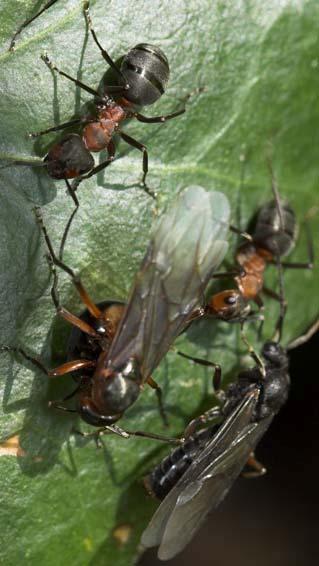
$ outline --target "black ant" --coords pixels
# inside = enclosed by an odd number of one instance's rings
[[[198,530],[207,515],[220,504],[244,468],[243,476],[256,477],[265,474],[266,470],[262,464],[255,459],[254,450],[269,427],[273,419],[287,400],[290,386],[287,352],[280,346],[279,341],[274,339],[263,344],[261,359],[250,347],[249,351],[256,363],[255,367],[241,371],[238,375],[236,381],[229,386],[225,392],[220,391],[220,374],[215,373],[213,382],[221,403],[221,407],[214,407],[189,423],[186,429],[184,442],[163,460],[145,479],[145,486],[149,493],[163,500],[142,536],[141,542],[144,547],[160,546],[158,553],[159,559],[168,560],[183,550]],[[283,282],[281,268],[279,264],[280,292],[281,309],[284,313]],[[216,366],[212,363],[180,353],[184,357],[206,366]],[[217,419],[220,421],[198,431],[197,428]],[[278,337],[280,329],[277,322],[274,334]]]
[[[132,289],[126,306],[116,301],[96,305],[73,270],[56,256],[42,218],[40,208],[35,210],[49,253],[50,264],[53,272],[52,298],[58,314],[75,328],[70,351],[71,359],[57,368],[49,371],[38,361],[29,356],[21,349],[3,347],[4,350],[15,350],[39,367],[49,377],[59,376],[80,371],[78,387],[71,396],[76,395],[76,409],[70,409],[56,402],[50,403],[59,409],[78,413],[85,422],[97,427],[103,427],[100,432],[111,431],[124,436],[128,433],[114,425],[137,399],[145,382],[156,390],[161,414],[165,422],[160,388],[152,377],[152,373],[166,354],[173,342],[188,324],[192,313],[197,306],[214,270],[218,267],[226,252],[230,212],[228,200],[222,193],[205,191],[202,187],[192,186],[182,192],[177,199],[161,217],[154,228],[148,248]],[[87,310],[82,317],[74,316],[60,304],[57,287],[56,265],[70,276]]]

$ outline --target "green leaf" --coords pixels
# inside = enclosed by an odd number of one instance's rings
[[[170,202],[182,187],[193,184],[224,191],[231,201],[234,222],[244,227],[257,207],[271,198],[271,182],[265,159],[271,144],[273,164],[280,192],[290,201],[301,221],[308,212],[316,240],[319,204],[318,185],[319,111],[317,100],[319,88],[318,29],[319,6],[317,1],[247,2],[174,1],[158,3],[155,9],[147,0],[131,2],[95,0],[91,7],[93,22],[100,41],[116,59],[138,42],[144,41],[161,46],[170,61],[171,78],[166,96],[147,112],[154,115],[175,110],[181,97],[200,85],[207,91],[191,99],[186,114],[161,126],[131,122],[125,130],[149,147],[150,161],[149,185],[159,193],[159,208]],[[50,382],[21,359],[5,353],[0,357],[2,398],[1,438],[19,434],[20,449],[17,458],[1,445],[1,491],[3,500],[0,512],[1,531],[6,544],[1,546],[0,557],[5,564],[36,564],[100,565],[107,559],[118,566],[132,564],[141,533],[156,506],[143,491],[141,478],[167,449],[149,440],[106,437],[105,448],[98,451],[92,441],[82,441],[71,433],[72,427],[83,428],[79,420],[47,409],[47,400],[62,398],[72,387],[70,376]],[[35,144],[25,135],[77,116],[90,97],[61,77],[54,77],[38,57],[46,51],[59,67],[96,88],[107,67],[87,32],[79,0],[58,2],[22,33],[14,54],[6,52],[12,34],[32,10],[32,1],[18,1],[2,0],[0,69],[1,161],[38,159],[55,138],[47,136]],[[73,204],[65,192],[64,183],[51,181],[43,170],[15,166],[1,170],[1,343],[24,346],[30,353],[37,353],[49,368],[64,361],[70,328],[55,319],[44,247],[31,209],[35,204],[43,206],[47,228],[57,248]],[[140,189],[141,155],[120,142],[117,161],[104,172],[82,184],[78,192],[81,205],[66,245],[65,261],[79,271],[86,287],[97,302],[110,297],[124,300],[145,250],[153,217],[153,201]],[[173,435],[180,434],[187,420],[211,404],[211,374],[170,352],[154,375],[163,388],[170,424],[168,431],[163,430],[153,392],[146,389],[121,423],[124,427]],[[180,350],[222,363],[225,379],[235,375],[243,361],[237,326],[207,321],[197,325],[179,339]],[[290,270],[284,274],[289,307],[285,326],[284,345],[304,331],[318,314],[318,271]],[[69,279],[61,273],[59,286],[62,303],[74,313],[81,312],[81,303]],[[271,336],[279,305],[267,300],[264,337]],[[302,231],[290,259],[304,261],[307,253],[305,235]],[[119,525],[129,525],[130,536],[126,545],[117,543],[112,529]],[[276,270],[269,268],[267,286],[276,286]],[[256,349],[260,348],[253,326],[248,333]]]

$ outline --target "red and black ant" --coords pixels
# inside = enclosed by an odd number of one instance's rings
[[[295,214],[289,203],[280,198],[270,162],[269,163],[272,179],[272,187],[274,199],[263,205],[255,216],[251,233],[251,241],[247,241],[238,248],[235,255],[236,267],[231,271],[223,273],[218,273],[213,276],[218,278],[234,276],[238,289],[225,290],[213,295],[203,309],[203,315],[212,316],[226,321],[243,323],[246,319],[257,317],[258,313],[252,312],[248,301],[253,300],[259,308],[263,310],[263,301],[261,297],[261,291],[279,301],[279,295],[274,291],[264,286],[264,273],[268,264],[277,264],[280,258],[282,268],[307,269],[313,269],[314,253],[311,235],[307,223],[306,225],[308,244],[308,262],[304,263],[298,262],[282,262],[281,258],[289,253],[296,243],[297,227]],[[284,313],[282,308],[278,325],[280,337]]]
[[[207,192],[200,186],[191,186],[180,194],[178,198],[158,220],[126,305],[112,300],[99,305],[94,303],[74,271],[56,256],[42,218],[40,208],[36,209],[37,218],[43,233],[48,250],[53,274],[52,298],[58,314],[74,327],[69,353],[72,358],[54,370],[47,370],[42,363],[25,353],[23,349],[4,346],[2,351],[14,350],[36,365],[49,377],[60,376],[74,372],[80,373],[78,386],[70,397],[76,396],[76,409],[71,409],[55,402],[50,403],[61,410],[78,413],[84,421],[92,425],[125,436],[129,433],[114,425],[137,399],[145,383],[156,390],[162,416],[165,421],[161,397],[161,389],[152,377],[153,372],[170,348],[173,342],[189,323],[193,311],[197,309],[204,291],[214,271],[221,263],[228,247],[226,239],[228,234],[230,210],[227,198],[220,192]],[[80,318],[67,310],[60,304],[57,288],[56,265],[70,276],[87,310]]]
[[[14,164],[46,167],[49,175],[54,179],[64,179],[68,190],[75,204],[75,208],[69,220],[69,228],[79,205],[75,192],[80,182],[100,172],[114,161],[115,151],[114,136],[119,135],[126,143],[142,152],[143,156],[143,169],[142,186],[146,193],[155,198],[155,193],[145,184],[148,171],[148,151],[144,145],[121,130],[120,125],[126,120],[133,118],[145,123],[161,123],[181,115],[186,111],[185,105],[179,110],[166,115],[148,117],[138,111],[140,107],[153,104],[164,94],[169,78],[169,62],[160,47],[145,43],[141,43],[132,48],[123,58],[120,67],[116,63],[101,45],[92,26],[89,10],[89,2],[85,2],[84,12],[89,30],[102,56],[118,79],[119,84],[105,86],[102,94],[59,69],[51,61],[47,55],[40,56],[51,70],[73,82],[77,86],[95,97],[95,115],[76,118],[72,120],[30,135],[34,138],[52,132],[59,131],[72,126],[83,125],[82,135],[74,133],[65,136],[51,147],[43,161],[37,164],[15,161]],[[99,152],[106,149],[109,156],[96,167],[91,152]],[[65,240],[61,244],[60,257],[61,259]],[[194,93],[189,93],[184,100],[188,100]],[[67,180],[76,179],[71,186]],[[47,4],[40,13],[54,3]],[[200,88],[196,92],[204,90]]]

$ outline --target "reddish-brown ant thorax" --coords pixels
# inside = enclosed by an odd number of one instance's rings
[[[111,141],[112,137],[120,122],[124,120],[127,116],[126,110],[117,105],[109,105],[99,110],[97,121],[89,124],[83,129],[82,136],[84,144],[89,151],[98,152],[106,148]]]

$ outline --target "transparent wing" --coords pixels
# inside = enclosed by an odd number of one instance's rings
[[[204,474],[209,467],[214,467],[214,464],[220,455],[224,453],[241,434],[243,430],[249,426],[258,397],[258,390],[254,389],[251,393],[249,393],[225,421],[214,436],[207,444],[204,450],[200,452],[191,465],[185,473],[161,503],[144,532],[142,536],[141,542],[146,548],[160,545],[164,536],[168,537],[167,532],[167,526],[170,521],[170,517],[174,515],[175,509],[180,496],[195,482]],[[187,543],[183,537],[183,547],[175,551],[172,556],[181,550]],[[167,548],[163,541],[161,548]],[[180,527],[183,529],[183,522]],[[257,427],[253,423],[252,427]]]
[[[138,360],[144,381],[148,377],[166,353],[174,340],[184,328],[192,311],[201,304],[204,291],[214,271],[220,264],[227,250],[228,245],[226,241],[229,224],[230,208],[226,196],[218,192],[208,192],[198,186],[191,186],[181,193],[175,202],[158,221],[152,234],[149,246],[129,298],[124,315],[110,349],[107,364],[114,369],[121,367],[131,356]]]
[[[259,423],[248,425],[239,437],[215,460],[209,464],[203,473],[191,480],[179,496],[175,506],[167,522],[158,554],[159,558],[163,560],[168,560],[184,549],[199,529],[209,512],[215,509],[225,497],[247,461],[250,454],[254,449],[270,424],[272,417],[268,417]]]

